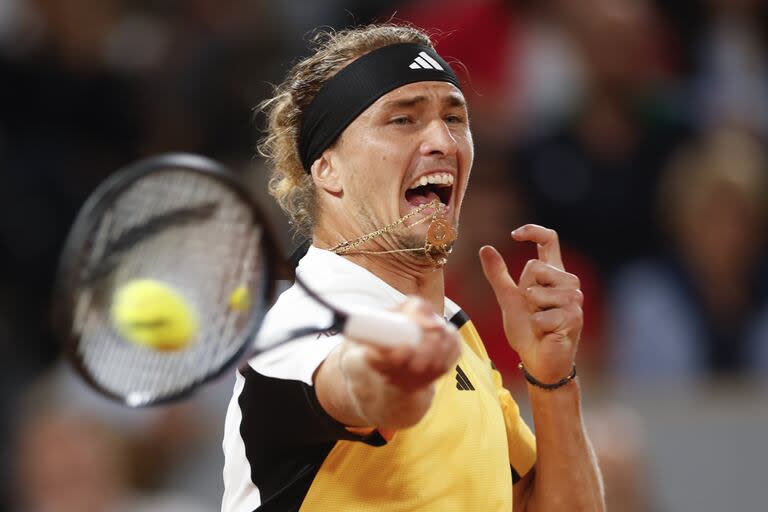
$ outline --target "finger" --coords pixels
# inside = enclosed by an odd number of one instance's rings
[[[430,303],[419,297],[415,296],[409,296],[405,301],[398,306],[395,310],[404,314],[419,325],[424,329],[429,328],[438,327],[442,325],[443,321],[435,311],[433,307]]]
[[[538,309],[542,309],[560,308],[572,305],[581,307],[583,303],[583,293],[578,289],[565,289],[537,286],[533,286],[526,289],[525,295],[529,303],[533,305]]]
[[[556,231],[534,224],[527,224],[513,231],[511,236],[517,241],[528,241],[537,243],[537,250],[539,259],[563,271],[564,269],[558,235]]]
[[[521,275],[519,282],[520,288],[526,289],[532,286],[538,285],[557,288],[572,289],[576,289],[580,288],[580,281],[578,277],[555,267],[540,260],[529,260],[526,264]]]
[[[432,329],[424,331],[424,336],[420,345],[413,353],[411,357],[406,361],[406,365],[409,372],[416,375],[423,374],[431,361],[431,356],[439,357],[437,354],[440,346],[436,343],[437,333]]]
[[[534,328],[542,334],[553,333],[565,334],[581,327],[583,315],[579,306],[569,306],[562,308],[558,308],[537,312],[532,315],[531,320]]]
[[[497,250],[491,246],[485,246],[480,249],[479,254],[484,275],[491,286],[498,301],[501,303],[505,301],[509,295],[517,292],[517,285],[509,273],[505,262]]]
[[[562,308],[558,308],[545,311],[541,311],[536,313],[531,317],[534,328],[540,333],[550,333],[562,331],[565,323],[566,317],[565,313]]]
[[[537,267],[547,265],[538,260],[532,259],[527,261],[519,278],[519,288],[524,289],[537,285],[547,285],[547,283],[538,281],[537,276],[541,271],[537,271]]]
[[[392,347],[381,347],[373,344],[363,343],[354,340],[355,342],[365,346],[364,356],[368,364],[375,369],[382,371],[386,369],[390,369],[403,366],[412,358],[414,351],[413,347],[408,346]]]
[[[409,367],[416,373],[434,376],[441,375],[453,365],[460,354],[460,344],[457,331],[452,325],[448,324],[439,329],[429,331],[426,336],[425,343],[415,352],[413,357],[409,363]]]

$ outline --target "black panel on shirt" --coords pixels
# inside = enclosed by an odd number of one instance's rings
[[[521,480],[521,476],[520,475],[515,469],[515,468],[510,465],[513,486],[516,483]]]
[[[246,455],[251,471],[251,480],[259,488],[262,504],[257,510],[264,512],[273,511],[298,511],[309,488],[323,462],[338,440],[362,441],[373,446],[386,445],[386,440],[376,431],[366,437],[351,433],[340,423],[327,414],[318,401],[314,388],[301,381],[267,377],[255,371],[249,366],[240,372],[245,378],[243,391],[237,400],[242,413],[240,434],[244,442]]]
[[[457,329],[459,329],[470,320],[467,314],[462,310],[457,311],[448,321],[453,324]]]

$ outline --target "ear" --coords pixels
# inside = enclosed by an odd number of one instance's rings
[[[337,195],[343,191],[342,181],[337,168],[334,164],[333,152],[327,149],[318,159],[314,161],[311,167],[311,173],[316,186],[332,194]]]

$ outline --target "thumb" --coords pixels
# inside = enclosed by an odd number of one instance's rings
[[[442,320],[430,303],[419,297],[415,296],[408,296],[405,301],[394,310],[403,314],[418,324],[423,328],[432,328],[442,326]]]
[[[497,301],[501,304],[505,302],[509,296],[517,291],[517,285],[509,273],[505,262],[497,250],[491,246],[485,246],[480,249],[479,254],[482,268],[485,276],[492,288],[496,297]]]

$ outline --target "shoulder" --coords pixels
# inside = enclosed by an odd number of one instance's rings
[[[332,254],[317,254],[318,250],[308,252],[309,262],[303,259],[297,272],[304,283],[333,307],[345,312],[353,312],[363,309],[375,309],[380,310],[394,308],[399,302],[398,298],[377,278],[364,269]],[[275,349],[250,359],[248,364],[254,371],[270,377],[302,381],[311,385],[313,373],[327,356],[342,340],[341,334],[329,331],[319,334],[306,335]],[[296,329],[311,327],[329,328],[333,321],[333,312],[310,296],[305,289],[294,283],[281,294],[266,315],[256,340],[256,346],[263,348],[283,339]]]
[[[366,269],[330,252],[312,246],[300,262],[296,271],[298,277],[315,293],[321,296],[334,307],[347,311],[363,308],[387,309],[395,307],[402,299],[402,295]],[[298,325],[303,325],[308,321],[329,321],[332,314],[324,307],[307,294],[306,290],[299,285],[295,284],[283,292],[265,318],[265,326],[270,327],[274,325],[280,327]]]
[[[364,308],[387,309],[396,307],[399,301],[376,286],[367,285],[358,278],[347,275],[327,275],[304,280],[314,293],[318,294],[333,307],[346,311],[352,311]],[[301,286],[294,284],[282,293],[267,314],[264,321],[264,328],[281,328],[307,324],[307,322],[326,322],[331,320],[331,311],[311,297]]]
[[[460,328],[470,320],[468,316],[458,304],[446,297],[444,303],[444,315],[446,320],[453,324],[456,328]]]

